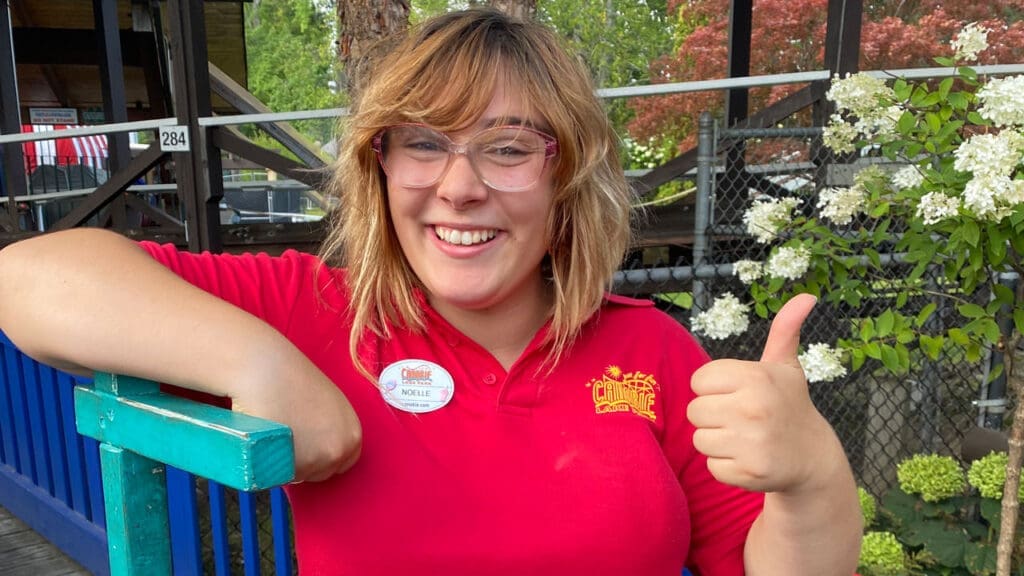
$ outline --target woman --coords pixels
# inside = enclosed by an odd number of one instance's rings
[[[195,255],[94,230],[69,231],[18,243],[0,253],[0,326],[27,353],[64,369],[124,372],[231,397],[235,409],[288,424],[294,431],[298,481],[289,487],[301,574],[676,575],[685,564],[699,574],[851,574],[856,563],[861,521],[852,476],[834,433],[810,402],[796,355],[800,326],[814,298],[796,298],[777,317],[761,362],[710,361],[688,333],[648,303],[607,295],[605,289],[629,242],[629,192],[620,169],[611,129],[583,69],[547,30],[485,9],[440,16],[418,28],[378,65],[358,94],[335,175],[341,214],[319,258],[291,251],[279,257]]]

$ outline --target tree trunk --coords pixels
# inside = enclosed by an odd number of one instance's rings
[[[996,576],[1010,576],[1013,552],[1016,541],[1015,536],[1020,508],[1018,494],[1021,478],[1021,468],[1024,457],[1024,376],[1016,361],[1017,349],[1023,335],[1013,330],[1012,335],[1005,340],[1004,365],[1009,392],[1008,396],[1015,399],[1016,405],[1008,440],[1008,458],[1005,483],[1001,505],[1001,519],[997,549],[997,565]],[[1024,279],[1018,279],[1016,289],[1016,303],[1024,302]]]
[[[405,0],[339,0],[337,5],[338,25],[338,55],[342,73],[341,84],[351,97],[360,85],[360,73],[373,58],[387,51],[397,32],[407,29],[409,22],[409,2]]]
[[[525,20],[533,18],[536,12],[537,0],[489,0],[489,5],[509,15]]]

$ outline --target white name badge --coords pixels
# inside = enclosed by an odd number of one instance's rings
[[[451,400],[454,390],[454,382],[449,372],[439,365],[430,361],[415,359],[406,359],[391,364],[382,371],[379,378],[381,394],[384,400],[393,407],[412,413],[425,413],[440,409]]]

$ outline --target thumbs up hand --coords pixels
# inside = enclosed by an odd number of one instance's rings
[[[693,439],[695,448],[708,457],[708,469],[721,482],[749,490],[765,492],[790,492],[813,484],[821,459],[835,450],[835,433],[810,401],[806,378],[797,357],[801,327],[816,302],[813,296],[802,293],[787,302],[774,318],[760,361],[754,362],[729,359],[712,361],[698,370],[692,377],[692,388],[697,396],[688,407],[687,416],[696,429]]]

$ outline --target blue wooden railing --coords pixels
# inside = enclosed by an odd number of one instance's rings
[[[26,357],[0,332],[0,504],[96,575],[111,574],[99,442],[76,432],[74,386],[93,389],[93,381],[66,374]],[[260,576],[262,558],[272,555],[276,575],[289,576],[294,572],[288,508],[281,488],[269,490],[269,510],[260,507],[253,492],[231,490],[212,480],[205,483],[208,501],[197,499],[197,480],[193,475],[167,465],[166,477],[170,554],[175,576],[204,574],[203,549],[211,550],[214,571],[218,576],[238,573],[239,567],[231,564],[238,555],[232,548],[240,546],[246,576]],[[260,538],[257,518],[270,518],[272,539]],[[228,517],[228,509],[237,496],[240,526],[233,526]],[[209,535],[203,541],[206,525],[201,525],[200,516],[209,514]],[[175,439],[156,444],[174,448]]]

